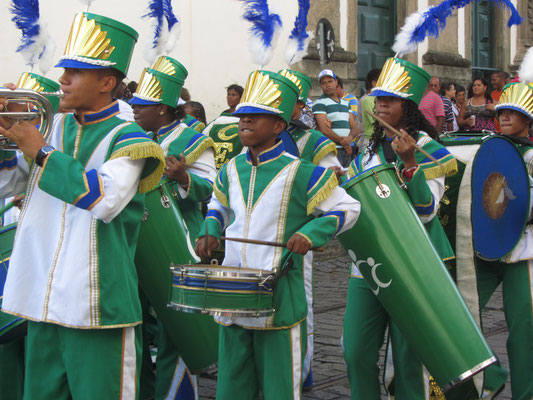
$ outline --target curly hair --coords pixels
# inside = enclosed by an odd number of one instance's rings
[[[403,99],[399,99],[402,103],[402,117],[400,121],[400,126],[417,142],[419,131],[424,131],[433,139],[438,140],[438,134],[434,127],[431,125],[419,109],[417,104],[410,100]],[[384,128],[380,125],[378,121],[374,121],[374,132],[371,137],[368,145],[369,151],[368,161],[371,159],[385,139],[385,135]]]

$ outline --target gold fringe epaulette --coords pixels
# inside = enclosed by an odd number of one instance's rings
[[[334,153],[335,156],[337,156],[337,151],[335,143],[331,142],[319,150],[319,152],[314,156],[313,160],[313,164],[318,165],[318,164],[326,155],[330,153]]]
[[[338,181],[336,175],[332,172],[327,181],[318,191],[307,203],[307,215],[311,215],[315,210],[317,206],[329,197],[330,197],[333,191],[338,185]]]
[[[145,141],[143,142],[132,144],[118,150],[111,155],[110,159],[114,159],[122,157],[128,157],[132,160],[137,160],[149,158],[155,159],[159,162],[156,168],[147,176],[141,179],[139,186],[139,193],[145,193],[156,187],[164,173],[165,163],[165,157],[162,148],[154,142]]]
[[[198,140],[202,140],[200,144],[189,153],[185,156],[187,165],[191,165],[193,163],[199,158],[201,154],[209,148],[210,148],[211,146],[216,154],[216,148],[214,142],[212,138],[208,136],[204,138]]]
[[[448,177],[453,175],[458,172],[458,167],[457,162],[455,158],[452,158],[443,162],[439,160],[442,164],[439,166],[432,162],[429,167],[422,167],[424,173],[427,180],[434,179],[444,175]]]

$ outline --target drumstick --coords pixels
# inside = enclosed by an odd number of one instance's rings
[[[226,237],[222,236],[221,239],[224,240],[233,241],[243,243],[261,245],[286,248],[287,246],[286,244],[278,242],[272,242],[268,241],[256,240],[240,238],[234,238]],[[325,248],[321,247],[314,247],[310,249],[318,252],[323,252]]]
[[[401,132],[396,129],[382,119],[377,116],[369,110],[365,110],[366,113],[375,119],[383,126],[394,133],[397,136],[401,138],[404,136]],[[415,148],[427,157],[437,164],[437,165],[442,166],[442,164],[430,154],[426,151],[417,145],[415,143]]]

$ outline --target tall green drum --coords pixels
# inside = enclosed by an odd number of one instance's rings
[[[4,285],[7,275],[11,253],[13,247],[17,224],[15,223],[0,228],[0,307],[2,302]],[[0,344],[5,343],[15,338],[25,335],[27,328],[27,321],[19,317],[4,313],[0,311]]]
[[[188,229],[183,219],[175,198],[176,195],[168,182],[163,181],[159,186],[146,195],[145,212],[141,226],[135,259],[140,285],[154,308],[158,317],[189,369],[194,373],[202,370],[217,362],[218,356],[218,327],[212,316],[174,311],[167,307],[170,298],[172,282],[171,263],[193,264],[200,261],[196,255],[189,238]]]
[[[405,336],[423,363],[443,390],[447,390],[481,371],[496,360],[459,293],[412,206],[407,194],[400,186],[395,169],[392,165],[382,165],[364,172],[346,182],[343,186],[349,195],[361,202],[362,211],[356,224],[352,229],[340,235],[339,239],[373,291]]]

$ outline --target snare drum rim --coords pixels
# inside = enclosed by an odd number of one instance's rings
[[[196,313],[209,315],[219,317],[267,317],[273,315],[275,309],[271,308],[237,309],[229,309],[207,308],[200,307],[194,306],[182,305],[172,301],[169,303],[169,307],[175,310],[190,313]]]
[[[226,266],[214,266],[203,264],[195,264],[191,265],[175,265],[172,271],[175,276],[181,276],[181,275],[199,278],[203,278],[207,277],[210,280],[222,280],[230,278],[237,280],[262,280],[275,275],[274,271],[247,268]],[[205,274],[207,270],[210,274]]]

